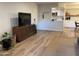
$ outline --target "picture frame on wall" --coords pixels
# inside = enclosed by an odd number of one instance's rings
[[[44,20],[44,14],[43,12],[42,17]]]

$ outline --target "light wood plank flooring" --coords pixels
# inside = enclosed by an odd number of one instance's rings
[[[20,56],[72,56],[79,55],[79,48],[76,41],[77,41],[76,38],[74,30],[69,29],[65,29],[63,32],[59,32],[49,31],[38,31],[38,33],[21,42],[17,44],[16,45],[15,47],[7,51],[2,51],[1,50],[0,55],[5,55]],[[5,54],[2,54],[3,53]]]

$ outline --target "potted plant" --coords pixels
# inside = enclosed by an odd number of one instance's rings
[[[2,45],[3,49],[7,50],[11,48],[11,41],[10,34],[6,32],[2,35]]]

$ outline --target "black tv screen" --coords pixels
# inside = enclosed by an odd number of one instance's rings
[[[31,25],[31,13],[25,13],[19,12],[18,15],[19,22],[19,26],[30,25]]]

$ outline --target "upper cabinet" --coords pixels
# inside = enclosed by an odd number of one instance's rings
[[[53,19],[62,21],[64,17],[64,11],[61,9],[56,8],[52,8],[51,11],[51,18]]]
[[[72,14],[66,11],[65,16],[68,17],[79,17],[79,16],[78,12],[77,14]]]

